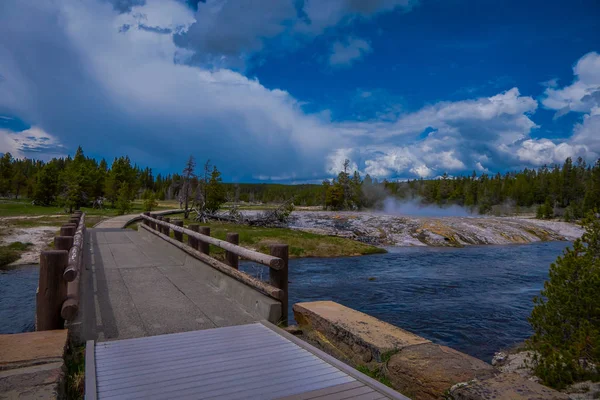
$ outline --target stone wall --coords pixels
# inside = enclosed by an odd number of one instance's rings
[[[383,372],[394,388],[410,398],[418,400],[444,399],[478,400],[487,399],[508,400],[569,399],[565,395],[514,374],[502,373],[489,364],[468,355],[435,343],[365,314],[330,301],[298,303],[293,306],[295,318],[302,330],[326,350],[333,354],[350,361],[355,366],[366,366]]]

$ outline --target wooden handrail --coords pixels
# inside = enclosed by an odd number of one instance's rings
[[[243,272],[237,270],[187,245],[164,234],[158,230],[154,230],[146,225],[140,225],[141,228],[153,233],[162,239],[191,255],[199,260],[204,262],[219,271],[243,283],[276,300],[287,303],[286,292],[268,283],[263,282]]]
[[[80,262],[81,264],[83,246],[85,225],[85,213],[81,214],[75,234],[73,238],[73,244],[69,251],[68,265],[63,274],[64,279],[68,282],[74,281],[78,274],[80,269]]]
[[[251,261],[267,266],[275,270],[281,270],[284,266],[284,262],[281,258],[275,257],[251,250],[245,248],[234,244],[195,232],[189,229],[156,219],[141,213],[141,217],[145,220],[166,228],[171,229],[176,232],[184,233],[202,242],[213,245]]]

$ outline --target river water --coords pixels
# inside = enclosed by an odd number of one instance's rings
[[[438,343],[446,345],[489,362],[495,352],[520,342],[530,336],[531,330],[527,320],[533,306],[532,298],[538,295],[548,274],[549,266],[569,243],[565,242],[547,242],[535,244],[502,246],[473,246],[462,248],[440,248],[424,247],[392,248],[388,254],[349,258],[320,258],[291,260],[289,268],[289,304],[305,301],[331,300],[361,311]],[[245,268],[255,272],[255,266]]]
[[[543,287],[550,265],[569,243],[565,242],[547,242],[524,245],[498,246],[472,246],[464,248],[436,248],[428,247],[392,248],[388,254],[347,258],[315,258],[291,260],[289,270],[290,305],[298,302],[322,300],[333,300],[425,337],[437,343],[446,345],[489,362],[495,351],[522,341],[532,334],[527,319],[533,306],[532,299]],[[35,294],[38,278],[38,266],[29,266],[8,270],[0,270],[0,333],[16,333],[34,330]],[[268,278],[268,272],[251,265],[243,265],[242,269],[254,274],[261,270],[263,278]]]
[[[33,265],[7,269],[0,269],[0,334],[15,333],[33,331],[35,327],[35,295],[38,283],[39,269],[37,265]]]

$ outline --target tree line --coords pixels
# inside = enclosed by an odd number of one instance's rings
[[[186,198],[197,197],[197,188],[202,188],[203,199],[210,202],[205,191],[212,178],[214,188],[221,184],[216,192],[217,202],[227,200],[251,203],[281,203],[293,198],[296,206],[319,206],[333,210],[379,209],[387,196],[441,206],[459,205],[481,214],[490,213],[500,206],[514,210],[536,208],[539,218],[562,217],[566,219],[582,218],[587,211],[600,208],[600,160],[593,164],[587,164],[581,157],[575,161],[568,157],[563,164],[500,174],[474,173],[464,176],[451,177],[447,173],[436,179],[420,179],[401,181],[378,180],[367,175],[363,178],[357,171],[350,171],[348,160],[338,176],[319,185],[315,184],[292,185],[256,183],[223,183],[218,169],[208,163],[198,177],[195,172],[195,162],[190,171],[189,165],[180,173],[154,175],[152,169],[133,164],[128,156],[116,157],[110,165],[103,159],[98,161],[85,155],[80,146],[73,157],[55,158],[47,162],[27,158],[16,159],[6,152],[0,159],[0,197],[29,198],[38,205],[59,205],[69,209],[92,205],[125,208],[132,199],[144,199],[150,208],[157,200],[180,200],[182,207]]]
[[[568,220],[583,217],[589,211],[600,209],[600,159],[593,164],[589,164],[580,157],[575,162],[568,157],[562,165],[543,166],[537,169],[525,169],[521,171],[492,175],[485,173],[479,175],[475,172],[467,176],[450,177],[447,173],[436,179],[420,179],[401,182],[379,181],[366,175],[363,180],[357,171],[350,175],[348,159],[344,164],[344,169],[332,180],[325,180],[322,185],[324,190],[323,203],[326,208],[336,210],[351,210],[380,208],[386,197],[391,196],[396,198],[441,206],[459,205],[481,214],[490,213],[496,207],[503,206],[517,213],[519,209],[535,207],[539,218],[563,217]]]

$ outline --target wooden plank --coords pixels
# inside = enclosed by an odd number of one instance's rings
[[[289,340],[320,358],[356,379],[365,383],[384,395],[392,399],[405,400],[411,400],[398,392],[367,376],[333,357],[283,330],[278,328],[274,325],[267,321],[261,321],[262,324],[269,329]]]
[[[159,373],[195,367],[206,367],[211,368],[218,363],[220,364],[230,359],[227,355],[218,355],[209,357],[203,358],[201,362],[195,357],[188,359],[177,359],[164,362],[157,366],[153,365],[149,366],[145,365],[123,371],[112,373],[114,371],[103,372],[98,385],[102,385],[102,382],[107,382],[120,379],[125,379],[135,376],[142,376],[146,374],[155,372]],[[240,358],[234,358],[231,362],[245,365],[250,364],[255,360],[260,360],[269,361],[269,357],[286,356],[290,353],[290,357],[295,357],[299,359],[304,355],[295,351],[291,351],[286,347],[281,347],[268,353],[265,349],[251,349],[244,352],[244,356]],[[260,357],[265,356],[266,360]]]
[[[85,363],[85,400],[96,400],[97,398],[96,370],[95,363],[95,346],[93,340],[89,340],[86,344]]]
[[[273,361],[272,356],[264,357],[254,357],[250,359],[245,359],[241,364],[238,359],[230,362],[209,363],[205,362],[193,362],[190,364],[176,365],[170,369],[152,370],[142,374],[125,376],[115,376],[111,379],[107,380],[102,380],[98,382],[98,388],[104,388],[105,387],[110,390],[134,386],[138,384],[149,384],[163,382],[170,382],[174,379],[184,379],[192,377],[206,379],[210,376],[219,375],[235,374],[246,370],[251,369],[258,373],[263,373],[260,369],[257,370],[256,365],[264,365],[269,367],[264,370],[271,369],[279,369],[286,364],[304,368],[312,363],[318,363],[311,354],[301,356],[289,355],[282,353],[283,357]]]
[[[174,231],[184,233],[197,239],[202,242],[211,244],[233,253],[248,260],[262,264],[274,269],[282,269],[282,260],[278,258],[258,252],[236,245],[208,236],[203,235],[186,228],[176,226],[167,222],[157,220],[145,215],[141,214],[141,218],[151,220],[163,227],[173,229]]]
[[[353,381],[354,379],[339,371],[335,374],[323,375],[308,380],[302,379],[294,381],[283,382],[279,382],[275,385],[265,386],[251,390],[246,390],[227,395],[227,399],[231,400],[253,398],[272,398],[295,393],[299,393],[303,391],[313,390],[349,382]]]
[[[280,301],[285,297],[285,292],[235,269],[194,249],[167,236],[157,231],[152,230],[144,225],[138,226],[158,236],[164,240],[172,244],[210,266],[227,275],[247,285],[272,298]]]
[[[171,386],[181,387],[183,385],[190,383],[198,383],[203,382],[207,384],[228,387],[244,379],[264,380],[265,375],[270,377],[276,374],[296,374],[306,369],[313,369],[322,364],[322,360],[314,358],[308,359],[298,362],[291,362],[288,360],[281,362],[267,363],[261,368],[257,368],[258,364],[254,363],[251,365],[239,366],[228,369],[215,369],[207,368],[210,372],[204,373],[198,367],[186,372],[174,374],[166,374],[159,377],[152,377],[139,378],[115,384],[105,387],[99,386],[99,391],[105,396],[115,392],[121,395],[125,395],[131,393],[138,393],[140,389],[158,391],[166,387]]]
[[[284,397],[280,397],[280,398],[276,400],[308,400],[324,396],[346,391],[352,389],[365,386],[365,384],[359,381],[354,381],[349,383],[333,386],[322,389]]]

